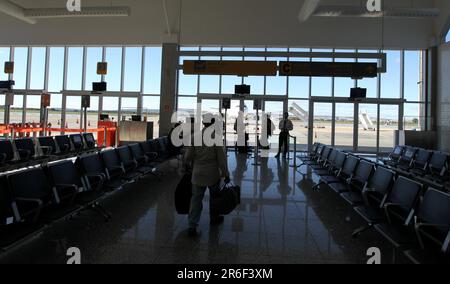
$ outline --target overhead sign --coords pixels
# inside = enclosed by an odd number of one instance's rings
[[[51,99],[51,95],[47,93],[45,93],[41,95],[41,106],[44,107],[50,107]]]
[[[190,61],[188,60],[183,62],[183,73],[186,75],[225,75],[248,76],[276,76],[277,72],[277,61]]]
[[[372,78],[377,77],[378,70],[377,63],[353,63],[331,62],[280,62],[280,76],[301,76],[324,77],[347,77],[356,79],[361,78]]]
[[[13,74],[14,72],[14,62],[5,62],[4,67],[4,73],[7,74]]]
[[[106,62],[98,62],[97,65],[97,74],[100,75],[107,75],[107,69],[108,63]]]

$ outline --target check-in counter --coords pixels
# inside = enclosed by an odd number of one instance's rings
[[[154,125],[153,122],[126,121],[121,121],[119,124],[119,145],[126,145],[146,141],[153,138],[153,129]]]

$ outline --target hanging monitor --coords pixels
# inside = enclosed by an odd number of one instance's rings
[[[8,80],[6,81],[0,81],[0,89],[7,90],[11,90],[15,83],[13,80]]]
[[[231,107],[231,99],[227,98],[223,98],[225,99],[222,99],[222,109],[230,109]]]
[[[250,85],[236,85],[235,88],[235,94],[240,95],[250,95],[251,91],[251,89]]]
[[[365,88],[352,88],[351,91],[350,98],[353,99],[361,99],[366,98],[367,93],[367,89]]]
[[[103,92],[107,91],[107,83],[105,82],[93,82],[92,85],[92,90],[95,92]]]

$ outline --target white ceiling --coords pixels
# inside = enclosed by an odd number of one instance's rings
[[[436,18],[384,18],[384,39],[381,35],[381,18],[333,17],[312,17],[301,23],[298,19],[298,15],[303,5],[304,0],[182,0],[181,26],[179,22],[180,8],[180,0],[82,0],[82,7],[130,6],[131,12],[130,17],[90,18],[70,18],[38,19],[37,23],[32,25],[0,12],[0,33],[5,36],[0,38],[0,45],[63,45],[138,44],[160,44],[164,42],[178,42],[185,45],[253,45],[300,46],[355,48],[378,48],[383,45],[390,48],[425,48],[433,44],[447,23],[450,12],[450,0],[385,0],[385,9],[398,8],[416,9],[435,8],[440,9],[440,16]],[[67,0],[10,0],[25,9],[41,8],[64,8]],[[365,0],[320,0],[320,6],[347,6],[360,7],[365,4]],[[163,6],[166,1],[168,19],[166,19]],[[170,28],[172,36],[167,35]]]

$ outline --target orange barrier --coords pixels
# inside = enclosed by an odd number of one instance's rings
[[[9,125],[5,126],[0,126],[0,134],[11,134],[12,132],[17,133],[29,133],[40,132],[45,130],[53,132],[77,133],[86,133],[84,132],[93,133],[104,132],[105,130],[108,132],[112,132],[117,131],[117,127],[102,127],[95,129],[87,129],[85,132],[84,129],[59,128],[45,128],[45,129],[41,127],[37,128],[21,127],[13,127]]]

